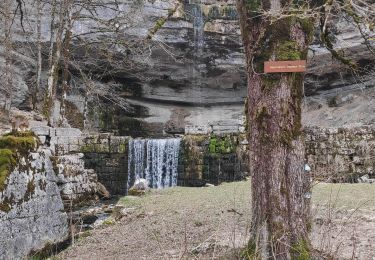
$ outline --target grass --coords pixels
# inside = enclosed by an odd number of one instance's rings
[[[243,248],[248,241],[251,215],[250,186],[250,180],[241,182],[225,183],[218,186],[198,188],[190,187],[178,187],[161,190],[153,190],[140,197],[122,197],[117,203],[128,208],[135,208],[132,212],[112,225],[107,225],[103,228],[92,230],[92,235],[84,239],[72,247],[60,254],[61,259],[156,259],[217,259],[221,256],[227,256],[229,251],[232,256],[239,253],[234,249]],[[375,209],[375,185],[367,184],[316,184],[313,190],[313,205],[319,215],[314,217],[312,240],[316,246],[337,254],[340,259],[346,259],[347,255],[351,256],[352,240],[352,230],[357,229],[355,218],[350,218],[345,213],[361,204],[361,209]],[[357,250],[362,253],[362,259],[367,259],[371,237],[369,231],[375,223],[363,213],[368,214],[363,211],[356,211],[362,219],[358,232],[359,246]],[[340,230],[343,225],[343,217],[345,217],[345,234]],[[329,239],[329,243],[323,244],[328,246],[321,247],[320,242]],[[331,218],[329,222],[324,219],[328,212]],[[317,224],[317,218],[322,219],[322,224]],[[336,245],[341,245],[340,251],[336,251]]]
[[[215,187],[204,188],[186,187],[176,187],[163,190],[152,190],[144,196],[139,197],[127,196],[121,198],[119,203],[127,207],[152,207],[152,205],[164,206],[168,208],[176,207],[176,205],[186,204],[187,199],[192,205],[201,204],[205,204],[213,201],[227,205],[236,205],[232,203],[237,202],[236,208],[249,208],[243,204],[250,202],[250,181],[240,181],[242,182],[224,183]],[[314,184],[312,200],[314,205],[319,205],[341,207],[352,209],[359,207],[369,209],[375,209],[375,185],[369,184],[349,184],[343,183],[339,184],[325,183]],[[218,205],[215,203],[215,207]]]
[[[375,209],[375,185],[362,183],[354,184],[341,183],[341,184],[320,183],[314,186],[313,193],[313,197],[312,195],[314,205],[333,206],[336,208],[353,209],[359,208],[373,210],[371,209]]]

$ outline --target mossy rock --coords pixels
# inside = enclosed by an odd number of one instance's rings
[[[32,132],[17,132],[0,137],[0,191],[4,190],[6,186],[6,180],[11,172],[13,167],[16,165],[19,154],[23,154],[27,155],[31,151],[36,150],[38,143],[36,138]]]
[[[0,149],[7,149],[16,150],[20,152],[27,152],[36,148],[37,144],[36,138],[33,136],[20,136],[9,135],[1,137],[0,138]]]
[[[129,189],[128,194],[128,195],[135,196],[142,196],[146,194],[146,191],[145,190],[131,189],[133,188]]]
[[[0,149],[0,191],[4,190],[5,186],[5,182],[9,174],[9,167],[14,164],[16,163],[12,150],[8,149]]]

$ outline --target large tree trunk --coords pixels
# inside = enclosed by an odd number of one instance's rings
[[[301,122],[301,104],[303,93],[303,73],[285,73],[263,74],[263,62],[270,60],[306,60],[313,29],[312,23],[306,19],[301,19],[291,15],[278,17],[281,9],[292,5],[292,1],[270,0],[237,0],[237,5],[240,17],[240,22],[247,63],[248,89],[247,121],[248,135],[250,147],[250,161],[252,177],[252,224],[251,235],[246,256],[251,259],[293,259],[299,257],[309,258],[310,245],[308,235],[310,226],[309,217],[309,210],[310,206],[309,195],[310,188],[308,175],[304,170],[304,149]],[[269,16],[264,16],[260,10],[268,11]]]

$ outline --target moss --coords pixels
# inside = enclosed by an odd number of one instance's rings
[[[248,11],[253,12],[258,12],[260,10],[261,6],[261,1],[259,0],[245,0],[245,5]]]
[[[3,201],[4,202],[0,202],[0,211],[6,212],[6,213],[10,211],[11,209],[11,202],[6,196]]]
[[[14,159],[13,151],[9,149],[0,149],[0,191],[4,190],[5,186],[5,182],[9,174],[11,169],[10,169],[12,165],[14,165],[16,162],[15,157]]]
[[[82,238],[90,237],[92,235],[91,231],[87,230],[86,231],[79,233],[79,239],[84,239]]]
[[[36,186],[34,180],[34,178],[33,178],[28,182],[27,187],[27,189],[25,194],[24,195],[24,200],[26,201],[30,199],[32,195],[33,194],[34,194]]]
[[[35,137],[34,133],[32,131],[26,130],[28,131],[13,131],[7,134],[3,135],[4,137],[7,136],[22,137]]]
[[[23,152],[25,151],[27,152],[34,149],[36,146],[36,141],[34,136],[17,137],[15,136],[4,136],[0,138],[0,149],[4,149],[5,148],[19,151]]]
[[[251,260],[260,259],[261,259],[259,254],[257,250],[256,244],[254,240],[250,239],[247,245],[243,251],[241,255],[241,259]]]
[[[165,17],[161,17],[163,18],[158,19],[155,24],[153,28],[151,28],[147,37],[149,39],[151,39],[157,32],[165,23],[167,19]],[[174,11],[173,11],[171,15],[172,15]]]
[[[249,120],[248,118],[249,114],[248,116],[249,106],[249,102],[247,96],[245,99],[244,107],[245,123],[244,121],[245,132],[248,133],[249,127]]]
[[[293,246],[292,247],[293,254],[292,259],[295,260],[308,260],[312,259],[310,252],[310,249],[308,243],[304,240],[300,240]]]
[[[301,52],[299,49],[298,44],[294,41],[285,41],[281,43],[276,50],[276,59],[279,60],[300,60],[301,58]]]
[[[225,135],[227,136],[211,136],[209,142],[208,147],[208,151],[210,155],[223,154],[225,154],[232,153],[235,149],[237,145],[237,140],[234,140],[235,138],[229,135]]]
[[[280,79],[280,74],[266,74],[262,79],[262,91],[264,91],[266,92],[271,90],[276,86]]]
[[[5,184],[6,180],[10,173],[17,162],[17,154],[28,154],[32,150],[33,150],[37,147],[37,143],[36,139],[33,134],[34,133],[28,132],[19,132],[15,133],[11,133],[13,134],[0,137],[0,191],[4,190],[6,185]]]
[[[210,139],[209,146],[209,153],[213,154],[216,153],[217,139],[215,137],[211,137]]]
[[[300,24],[303,31],[307,34],[308,38],[308,42],[312,42],[314,37],[315,28],[314,21],[311,19],[307,18],[303,19],[299,18],[296,18],[298,23]]]
[[[126,144],[124,143],[120,143],[119,146],[119,152],[121,153],[125,153],[126,151]]]
[[[114,219],[110,218],[107,218],[107,219],[103,221],[103,225],[114,225],[116,223]]]
[[[82,153],[94,153],[92,152],[99,153],[107,153],[109,152],[109,148],[108,145],[96,144],[87,144],[79,148]]]

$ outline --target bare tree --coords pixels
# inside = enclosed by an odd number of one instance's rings
[[[3,4],[3,28],[4,38],[3,43],[4,41],[4,52],[5,66],[3,80],[3,90],[5,95],[4,110],[7,112],[9,112],[11,108],[12,96],[13,86],[12,73],[13,69],[12,64],[12,50],[13,52],[12,43],[12,32],[11,28],[12,22],[12,0],[5,0]]]
[[[41,22],[42,14],[42,7],[41,0],[36,0],[36,12],[37,10],[36,18],[37,16],[36,25],[36,34],[37,54],[37,71],[36,76],[37,74],[35,88],[34,87],[31,94],[32,96],[32,105],[34,110],[36,109],[37,99],[37,94],[38,92],[41,88],[42,66],[42,45],[41,32],[42,20]]]

